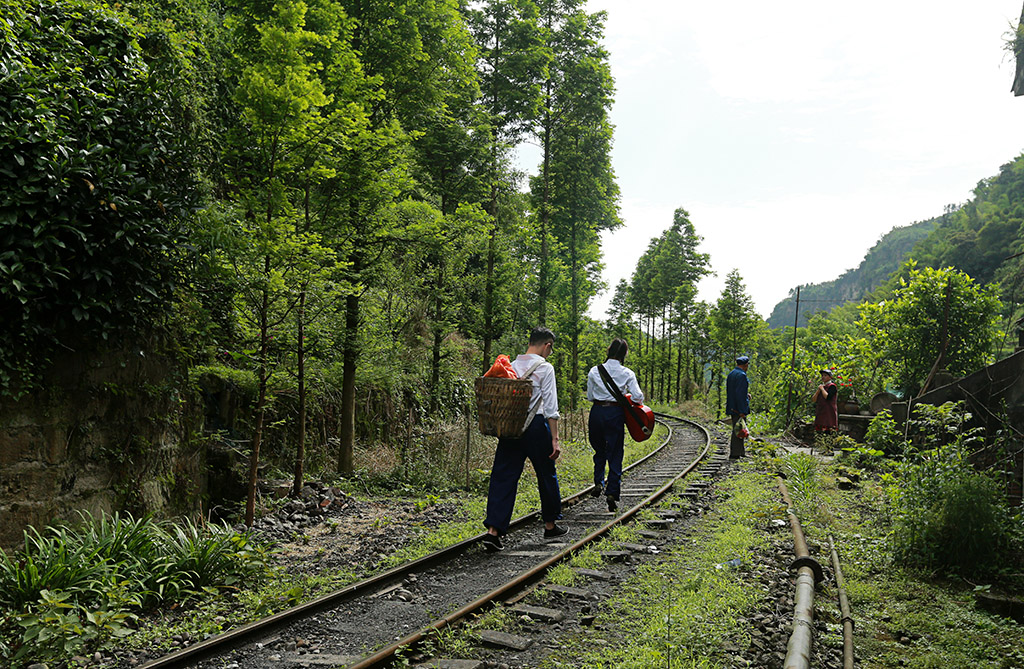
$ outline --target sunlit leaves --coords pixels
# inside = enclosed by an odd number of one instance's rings
[[[878,358],[887,360],[893,365],[895,382],[915,392],[924,384],[936,361],[953,375],[963,375],[975,370],[986,362],[999,335],[997,318],[999,302],[991,289],[981,288],[969,275],[954,269],[935,269],[928,267],[919,270],[911,266],[907,280],[901,280],[893,299],[860,306],[861,320],[857,323],[866,333]]]

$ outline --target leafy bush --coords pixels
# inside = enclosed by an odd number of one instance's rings
[[[930,267],[919,268],[911,261],[900,269],[906,278],[900,277],[893,299],[873,303],[865,302],[858,307],[861,317],[858,323],[871,342],[871,348],[876,359],[892,365],[892,383],[915,394],[926,380],[933,362],[944,349],[943,364],[953,375],[964,375],[984,365],[999,337],[999,318],[1000,304],[993,287],[982,287],[964,272],[953,268],[937,269]],[[943,332],[948,340],[943,347]]]
[[[159,605],[184,601],[207,589],[229,587],[246,578],[258,577],[268,569],[267,551],[225,525],[199,526],[187,520],[179,524],[157,523],[149,519],[105,515],[97,520],[84,513],[81,527],[50,527],[41,533],[33,529],[25,532],[25,548],[11,557],[0,551],[0,646],[14,650],[14,658],[29,660],[61,659],[108,646],[131,632],[136,613]]]
[[[980,441],[977,430],[961,431],[949,442],[921,452],[911,459],[895,466],[894,485],[890,488],[893,516],[892,548],[897,561],[926,568],[946,570],[968,574],[993,571],[1006,564],[1021,536],[1021,517],[1012,515],[1005,503],[1002,485],[992,477],[973,468],[966,458],[973,445]],[[952,434],[951,424],[960,428],[963,414],[945,407],[930,409],[925,419],[934,429],[926,440],[940,440]]]
[[[66,658],[94,650],[111,648],[120,639],[130,634],[133,630],[129,625],[136,620],[136,616],[124,610],[116,599],[96,610],[91,610],[75,602],[69,592],[58,593],[42,590],[38,601],[19,617],[18,623],[24,630],[21,639],[21,648],[12,656],[15,661],[31,658]]]
[[[76,337],[106,337],[118,327],[164,310],[175,281],[173,255],[178,245],[180,220],[190,207],[190,162],[173,102],[175,80],[166,68],[160,77],[151,75],[152,58],[178,58],[168,48],[147,54],[137,43],[141,35],[129,17],[107,6],[85,0],[0,0],[0,73],[0,173],[6,184],[0,209],[0,352],[0,393],[22,393],[38,376],[40,366],[72,330]]]
[[[902,455],[906,447],[902,432],[896,424],[889,410],[885,409],[880,412],[871,420],[865,435],[865,443],[873,449],[877,450],[889,455]]]

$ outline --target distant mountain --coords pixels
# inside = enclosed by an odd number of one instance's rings
[[[1024,153],[1002,167],[996,176],[981,180],[973,191],[973,197],[962,205],[948,207],[942,216],[893,229],[870,250],[857,268],[846,272],[834,281],[801,287],[799,325],[803,327],[814,312],[828,310],[852,300],[859,301],[884,283],[906,260],[913,258],[919,266],[953,267],[966,273],[983,285],[992,285],[1002,301],[1008,324],[1018,317],[1024,291]],[[770,327],[779,328],[793,325],[796,291],[794,287],[788,299],[777,304],[768,320]]]
[[[917,244],[925,239],[938,225],[940,218],[934,218],[893,229],[879,240],[868,252],[858,267],[847,271],[836,279],[828,282],[801,286],[799,326],[805,326],[809,317],[817,311],[827,311],[848,301],[861,299],[884,282],[889,275],[898,268]],[[775,305],[767,323],[772,328],[792,327],[796,308],[796,288],[792,288],[788,298]]]

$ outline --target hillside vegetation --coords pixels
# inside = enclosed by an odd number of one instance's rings
[[[1005,315],[1007,325],[1017,316],[1016,306],[1020,299],[1023,257],[1018,255],[1024,247],[1024,154],[1001,167],[999,174],[978,182],[971,199],[959,206],[950,207],[940,216],[892,230],[870,249],[859,267],[846,272],[833,281],[801,287],[800,325],[805,325],[812,314],[818,311],[826,311],[850,301],[860,301],[884,285],[905,261],[912,259],[920,266],[957,268],[984,285],[995,284],[1000,299],[1008,306]],[[796,291],[794,287],[787,299],[777,304],[770,315],[769,324],[772,328],[792,327],[793,323]]]

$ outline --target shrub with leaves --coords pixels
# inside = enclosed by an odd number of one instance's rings
[[[901,455],[906,448],[903,432],[900,430],[888,409],[884,409],[875,416],[870,422],[865,435],[864,443],[873,449],[889,455]]]
[[[877,362],[892,366],[892,382],[914,394],[922,387],[935,360],[942,356],[942,365],[956,376],[970,373],[987,362],[1000,335],[998,316],[1000,304],[993,288],[981,286],[965,273],[952,268],[936,269],[929,267],[918,269],[912,261],[900,270],[907,276],[900,279],[893,299],[859,305],[860,319],[858,323],[869,339],[874,358]]]
[[[0,175],[5,185],[0,207],[0,394],[22,391],[38,377],[39,368],[71,330],[78,337],[107,337],[114,329],[165,308],[175,279],[173,257],[179,238],[177,227],[188,206],[190,161],[171,99],[175,96],[173,76],[151,76],[149,56],[172,57],[169,48],[146,54],[137,42],[141,34],[129,17],[106,5],[84,0],[0,0],[0,163]]]
[[[33,529],[25,532],[25,549],[11,556],[0,551],[0,648],[6,646],[14,658],[39,661],[58,660],[104,648],[131,632],[137,612],[171,603],[181,603],[202,592],[231,587],[244,580],[258,578],[269,570],[268,551],[225,525],[198,525],[187,520],[176,524],[113,515],[95,519],[84,513],[80,527],[51,527],[40,533]]]
[[[1005,502],[1003,487],[995,478],[974,468],[967,459],[971,452],[982,440],[978,429],[963,429],[963,423],[969,415],[955,405],[929,408],[922,413],[921,423],[928,427],[921,433],[926,443],[932,446],[896,466],[890,490],[893,518],[892,547],[895,558],[901,563],[968,574],[991,572],[1009,563],[1021,536],[1021,515],[1011,513]]]

